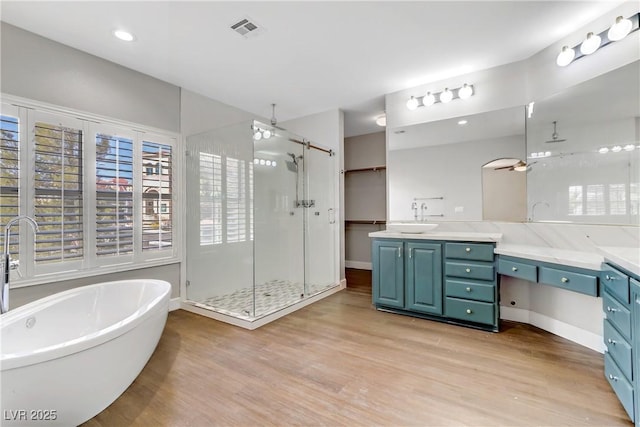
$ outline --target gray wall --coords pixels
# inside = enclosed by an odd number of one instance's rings
[[[1,38],[0,53],[1,72],[0,87],[4,93],[117,119],[175,132],[180,132],[180,88],[31,33],[5,23],[0,23]],[[169,281],[172,285],[172,297],[179,296],[180,262],[169,265],[20,288],[12,289],[10,299],[11,308],[48,295],[83,285],[127,278],[156,278]]]
[[[175,132],[180,132],[180,88],[146,75],[42,37],[2,22],[0,26],[1,36],[1,73],[0,86],[3,93],[10,94],[113,118],[128,121]]]

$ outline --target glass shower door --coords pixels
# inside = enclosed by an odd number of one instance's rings
[[[261,317],[299,301],[304,297],[304,209],[301,204],[304,197],[304,180],[305,160],[303,156],[303,145],[293,142],[298,138],[289,133],[258,122],[254,122],[253,200],[254,247],[255,317]]]
[[[307,226],[305,232],[305,256],[306,285],[305,296],[312,296],[333,286],[338,283],[336,251],[338,235],[337,214],[335,207],[336,181],[336,157],[330,151],[311,147],[305,150],[306,177],[305,197],[309,202],[309,206],[305,210],[305,217]]]

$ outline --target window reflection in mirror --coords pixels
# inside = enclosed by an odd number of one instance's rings
[[[535,102],[532,114],[527,119],[527,174],[528,216],[535,221],[564,221],[588,223],[621,224],[639,224],[640,138],[640,78],[640,61],[630,64],[570,88],[547,99]]]

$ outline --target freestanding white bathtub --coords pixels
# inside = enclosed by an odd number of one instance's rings
[[[168,282],[157,280],[129,280],[102,283],[76,288],[47,297],[10,311],[0,316],[0,364],[1,399],[0,422],[3,426],[45,425],[76,426],[95,416],[112,403],[133,382],[149,359],[156,347],[166,322],[171,287]]]

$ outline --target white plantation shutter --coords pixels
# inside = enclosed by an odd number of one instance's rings
[[[35,263],[54,263],[82,259],[84,255],[83,206],[83,134],[82,129],[38,121],[33,126],[34,142],[34,166],[33,187],[35,196],[33,209],[35,218],[40,227],[35,246]]]
[[[142,233],[142,251],[169,249],[173,246],[172,231],[173,227],[172,184],[172,146],[153,142],[143,141],[142,146]]]
[[[199,153],[200,190],[200,246],[222,244],[222,160],[221,156],[207,153]]]
[[[96,232],[96,255],[100,257],[126,255],[134,252],[134,238],[133,165],[133,140],[128,138],[99,133],[96,137]]]
[[[245,161],[227,157],[226,168],[226,178],[227,238],[227,242],[240,242],[246,240],[246,224],[247,220],[246,195]]]
[[[7,222],[12,218],[19,215],[19,177],[20,169],[19,165],[20,155],[19,149],[20,145],[20,130],[18,117],[9,115],[9,111],[16,110],[8,106],[2,105],[3,113],[0,117],[0,128],[1,132],[0,147],[0,230],[3,230]],[[18,260],[18,241],[17,237],[19,228],[17,226],[12,229],[12,234],[10,240],[9,251],[14,260]],[[0,248],[4,247],[4,233],[0,233]]]

